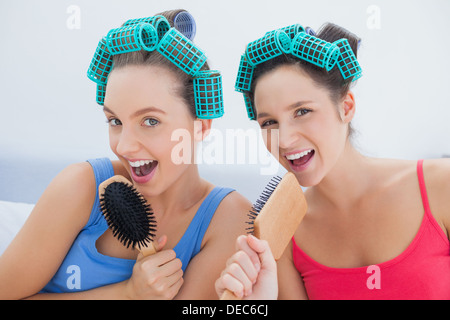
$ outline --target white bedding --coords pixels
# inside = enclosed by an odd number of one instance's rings
[[[16,202],[0,201],[0,256],[20,229],[25,221],[32,210],[35,204],[20,203]]]

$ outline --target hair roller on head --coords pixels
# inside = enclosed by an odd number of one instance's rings
[[[215,70],[205,70],[197,73],[194,78],[193,82],[195,99],[196,113],[197,117],[201,119],[212,119],[221,117],[224,113],[223,100],[222,77],[219,71]]]
[[[112,65],[112,57],[107,48],[105,38],[102,38],[99,42],[87,72],[87,75],[89,79],[99,84],[104,84],[107,82],[107,78],[111,69]]]
[[[304,32],[301,32],[295,37],[292,43],[291,50],[291,54],[301,59],[311,63],[325,69],[329,71],[334,67],[338,59],[340,54],[340,50],[338,46],[316,37],[308,34]]]
[[[283,31],[289,36],[292,41],[296,35],[301,32],[305,32],[305,30],[302,25],[298,24],[294,24],[283,28],[278,29],[282,31]]]
[[[193,76],[198,72],[205,63],[207,58],[204,53],[187,38],[174,28],[171,28],[160,41],[157,50],[160,53],[186,73]]]
[[[140,23],[136,24],[130,25],[119,28],[113,29],[106,35],[106,41],[108,48],[112,55],[113,55],[142,50],[152,51],[156,48],[158,41],[158,35],[156,29],[150,23]]]
[[[160,15],[155,15],[157,16],[143,18],[135,19],[131,19],[126,21],[123,26],[127,26],[134,25],[141,23],[148,23],[152,25],[156,30],[158,35],[158,38],[161,39],[164,35],[171,27],[169,22],[164,16]]]
[[[239,68],[236,80],[235,86],[235,90],[239,92],[250,91],[251,86],[251,82],[253,75],[254,69],[248,62],[244,53],[241,57]]]
[[[284,53],[289,53],[291,44],[291,40],[289,36],[283,31],[279,30],[275,30],[265,34],[262,38],[256,40],[248,44],[246,50],[246,56],[247,60],[250,65],[255,66],[266,61],[271,59]]]
[[[182,11],[176,15],[174,19],[174,24],[175,28],[179,31],[190,40],[192,41],[194,38],[196,34],[196,23],[194,18],[189,12],[185,11]]]
[[[250,98],[247,93],[243,93],[244,99],[245,104],[248,117],[251,120],[256,120],[255,108],[254,107],[252,103]]]
[[[347,39],[343,38],[334,42],[340,49],[340,55],[337,61],[338,67],[344,79],[349,79],[347,78],[353,77],[352,81],[359,79],[362,75],[362,70],[350,45]]]
[[[104,104],[105,95],[106,91],[106,84],[97,84],[97,87],[96,100],[98,104],[103,106]]]
[[[316,32],[310,27],[308,25],[305,29],[305,33],[310,34],[308,35],[316,36]]]

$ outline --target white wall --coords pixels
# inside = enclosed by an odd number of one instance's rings
[[[174,0],[154,1],[132,0],[128,1],[108,0],[1,0],[0,5],[0,158],[19,159],[33,158],[78,161],[99,156],[113,156],[109,150],[106,123],[101,109],[95,102],[95,85],[85,75],[99,39],[110,30],[130,18],[149,16],[168,9],[185,8],[193,14],[197,22],[197,35],[195,41],[206,53],[211,67],[223,71],[226,113],[224,118],[214,122],[214,127],[223,131],[227,128],[258,128],[247,120],[242,96],[233,90],[239,59],[246,43],[261,36],[267,31],[294,23],[315,28],[328,21],[344,26],[364,39],[358,58],[365,74],[354,89],[357,101],[357,112],[354,124],[359,133],[355,144],[367,155],[413,159],[437,157],[450,154],[450,76],[449,42],[450,20],[450,1],[446,0],[340,0],[316,0],[312,1],[290,0],[196,0],[182,1]],[[73,18],[79,8],[79,21]]]

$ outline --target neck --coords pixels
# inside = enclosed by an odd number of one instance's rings
[[[202,179],[199,174],[197,165],[189,165],[185,172],[176,180],[163,192],[159,195],[148,199],[151,204],[154,211],[158,217],[162,218],[170,213],[177,213],[182,214],[198,203],[205,195],[209,190],[209,183]]]
[[[373,180],[370,176],[370,172],[369,167],[372,159],[366,157],[361,154],[347,141],[345,149],[335,165],[319,184],[311,188],[315,198],[320,201],[324,201],[333,207],[337,212],[349,212],[349,207],[353,205],[363,198],[372,185]]]

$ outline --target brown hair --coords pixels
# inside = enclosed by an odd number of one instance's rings
[[[257,65],[254,71],[251,88],[248,94],[254,107],[254,96],[255,88],[259,78],[266,73],[282,65],[297,65],[319,86],[328,90],[331,100],[336,103],[345,97],[349,90],[353,79],[352,77],[344,80],[337,66],[329,71],[297,58],[291,55],[285,54]],[[357,50],[360,39],[356,35],[341,27],[331,23],[326,23],[321,27],[319,31],[315,36],[325,41],[332,42],[343,38],[347,39],[353,52],[357,57]],[[349,123],[349,136],[353,135],[353,129]]]
[[[176,92],[185,102],[194,118],[196,118],[196,113],[194,91],[193,80],[192,76],[188,75],[156,50],[152,51],[142,50],[138,51],[120,54],[113,56],[113,66],[111,71],[117,68],[122,68],[131,65],[137,65],[148,66],[150,65],[163,67],[171,70],[179,81],[179,85]],[[156,14],[157,15],[163,15],[169,22],[172,28],[174,25],[174,19],[179,12],[187,11],[183,9],[179,9],[175,10],[171,10]],[[209,66],[206,62],[200,70],[209,70]]]

